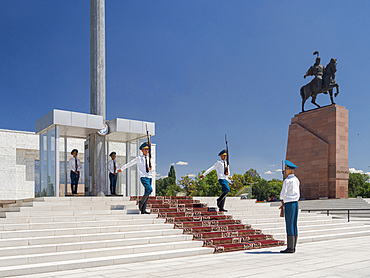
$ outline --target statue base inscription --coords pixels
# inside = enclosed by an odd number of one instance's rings
[[[296,170],[296,174],[301,183],[301,197],[307,199],[316,199],[324,197],[333,198],[348,198],[348,179],[349,175],[348,158],[348,111],[345,107],[334,104],[329,106],[312,110],[295,115],[292,119],[289,128],[288,140],[286,158],[300,167]]]

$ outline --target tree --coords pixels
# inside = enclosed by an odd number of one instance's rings
[[[275,179],[268,181],[264,179],[260,179],[260,180],[254,183],[252,187],[252,191],[253,197],[257,199],[259,201],[267,200],[269,196],[270,197],[274,197],[279,198],[279,197],[283,182],[279,180]]]
[[[348,197],[354,197],[361,196],[366,198],[370,198],[370,183],[366,181],[368,181],[370,177],[366,174],[356,173],[351,173],[349,174],[348,185]]]
[[[243,191],[243,189],[249,188],[252,186],[253,182],[253,178],[247,172],[243,175],[239,174],[234,174],[231,178],[231,180],[229,184],[230,186],[230,191],[229,195],[232,196],[236,196],[237,193]]]
[[[199,173],[197,178],[196,176],[196,189],[195,194],[197,194],[192,196],[217,196],[221,195],[221,185],[220,187],[218,180],[217,173],[214,169],[202,179],[199,178]]]
[[[183,176],[179,181],[178,179],[178,184],[182,189],[185,192],[186,196],[194,196],[194,192],[196,191],[196,181],[192,179],[187,175],[188,176]]]
[[[258,170],[253,169],[249,169],[245,174],[249,175],[254,181],[256,181],[262,178],[260,176],[257,171]]]
[[[176,175],[175,170],[173,165],[171,165],[170,170],[167,177],[163,179],[158,179],[156,182],[156,195],[159,196],[176,196],[178,192],[182,191],[181,187],[176,184]]]

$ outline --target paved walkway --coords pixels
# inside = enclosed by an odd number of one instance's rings
[[[264,249],[217,254],[172,259],[139,263],[91,268],[85,269],[41,274],[37,275],[16,276],[26,278],[56,277],[73,278],[104,278],[137,277],[142,278],[151,277],[155,278],[162,277],[189,277],[193,278],[202,277],[216,278],[247,277],[311,277],[324,277],[328,278],[335,277],[370,277],[370,237],[360,237],[349,239],[343,239],[301,244],[297,246],[297,254],[280,254],[279,250],[283,248],[277,247]]]

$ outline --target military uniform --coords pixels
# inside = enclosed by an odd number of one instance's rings
[[[294,253],[296,247],[298,235],[297,221],[298,217],[298,212],[299,208],[298,205],[298,201],[300,197],[300,182],[298,178],[293,174],[289,174],[286,178],[283,183],[282,189],[280,194],[280,198],[284,203],[284,214],[286,226],[287,240],[287,249],[280,252],[287,253]],[[286,159],[285,163],[287,167],[294,170],[294,169],[299,168],[291,162]]]
[[[117,171],[119,168],[118,162],[114,159],[112,158],[108,163],[107,167],[109,172],[110,187],[111,195],[116,195],[117,174]],[[111,152],[110,157],[111,157],[114,155],[116,155],[116,152]]]
[[[81,161],[76,157],[72,157],[69,161],[70,174],[71,184],[71,188],[72,194],[77,194],[78,185],[80,174],[80,173],[82,166]],[[71,152],[72,156],[74,153],[78,154],[78,150],[77,149],[73,149]]]
[[[149,212],[146,212],[146,208],[149,197],[149,196],[152,192],[152,187],[151,187],[154,165],[153,161],[151,160],[149,164],[149,156],[142,155],[135,158],[128,163],[122,166],[120,170],[122,171],[136,164],[137,165],[138,173],[139,171],[140,180],[145,189],[145,192],[143,196],[139,202],[139,209],[141,212],[141,214],[149,214]],[[149,148],[149,147],[148,143],[144,143],[140,146],[140,150],[144,149]],[[150,164],[152,165],[152,169],[148,169]]]
[[[221,185],[222,193],[218,199],[217,200],[217,206],[219,207],[219,211],[226,211],[224,212],[228,211],[224,209],[225,199],[226,201],[226,195],[229,193],[230,189],[228,182],[230,171],[229,165],[227,165],[226,159],[224,160],[220,159],[211,167],[204,172],[203,176],[205,176],[209,173],[214,170],[216,170],[218,178],[219,184]],[[219,156],[223,155],[227,155],[227,150],[223,150],[217,155]]]

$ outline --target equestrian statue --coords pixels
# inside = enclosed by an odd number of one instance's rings
[[[312,98],[311,103],[315,104],[319,109],[320,107],[316,102],[317,94],[322,93],[326,94],[329,92],[332,105],[335,104],[333,97],[333,89],[336,87],[337,91],[334,96],[336,97],[339,93],[339,85],[335,81],[335,74],[337,70],[337,60],[334,58],[332,58],[326,67],[320,64],[319,52],[315,51],[312,55],[317,55],[314,65],[309,68],[304,76],[305,79],[308,76],[316,76],[309,83],[301,87],[300,92],[302,99],[302,112],[304,112],[304,105],[307,99],[310,97]]]

